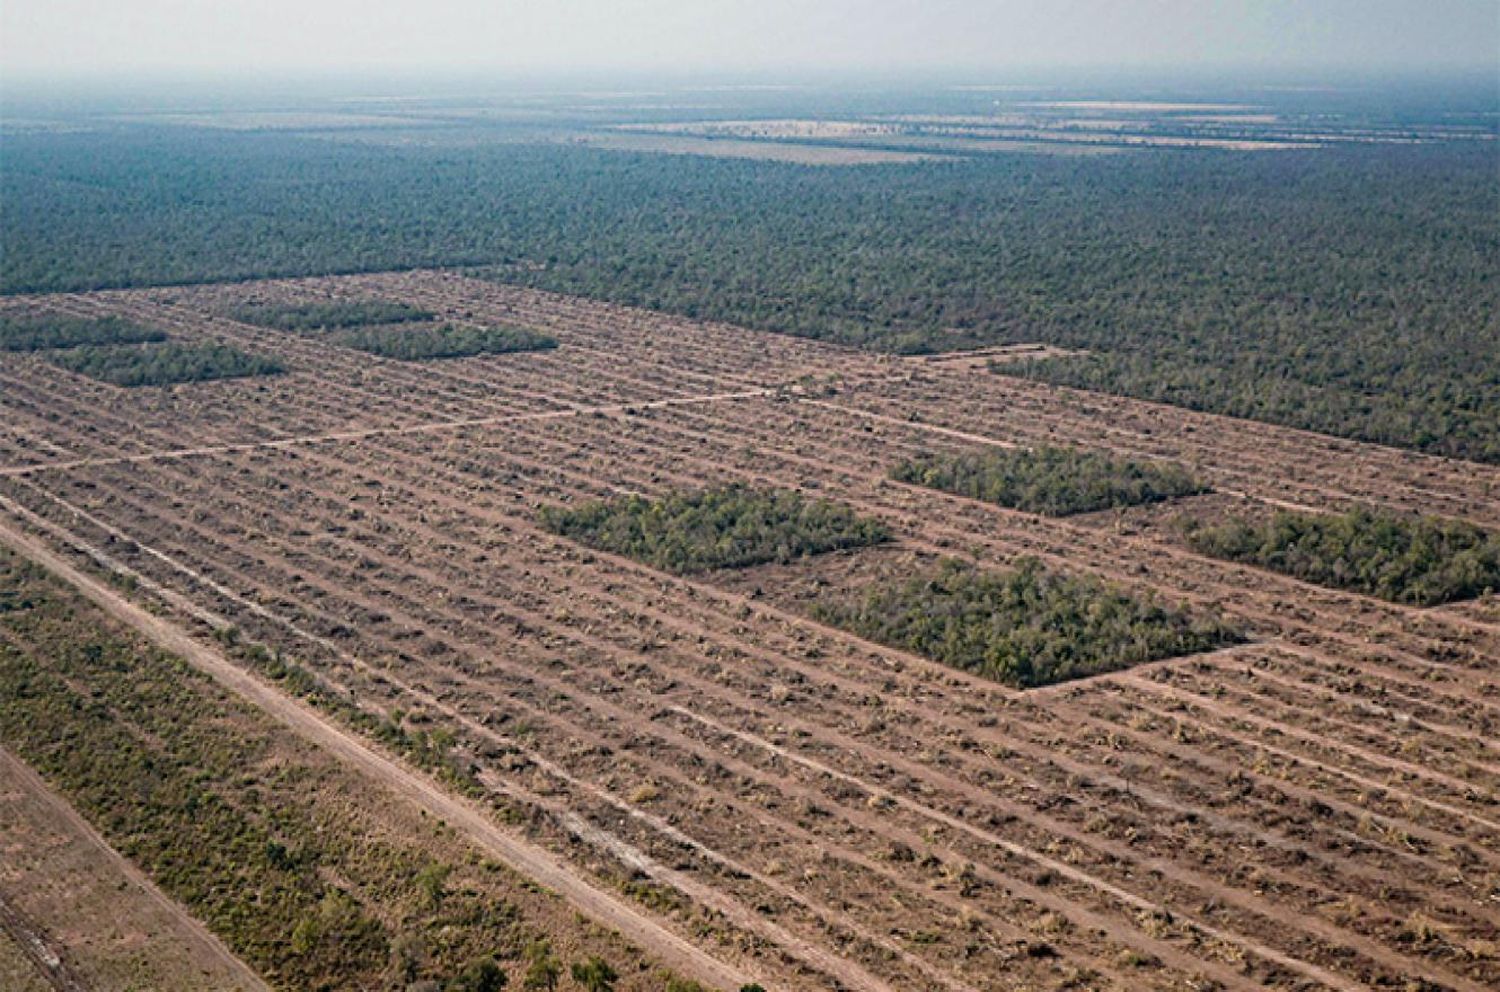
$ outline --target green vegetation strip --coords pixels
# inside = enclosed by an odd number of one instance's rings
[[[889,539],[889,530],[877,520],[860,517],[846,506],[826,500],[806,498],[789,490],[734,487],[670,495],[656,501],[637,496],[567,508],[546,509],[541,515],[543,523],[554,532],[600,550],[625,555],[652,566],[680,574],[723,568],[740,568],[770,562],[787,562],[824,552],[875,545]]]
[[[1174,464],[1123,460],[1074,448],[1042,447],[1033,449],[1000,450],[992,448],[959,454],[924,454],[898,464],[890,473],[895,480],[932,488],[1026,512],[1060,516],[1149,503],[1206,492],[1208,488],[1195,480],[1183,467]]]
[[[1243,640],[1236,631],[1217,622],[1188,615],[1091,578],[1071,577],[1045,571],[1035,560],[1025,559],[1012,571],[990,573],[951,559],[903,580],[870,588],[852,602],[815,605],[816,618],[878,642],[913,652],[958,669],[1020,688],[1031,688],[1109,672],[1160,659],[1215,649]]]
[[[1255,565],[1323,586],[1352,591],[1410,605],[1431,606],[1474,597],[1500,587],[1500,536],[1466,523],[1419,516],[1402,517],[1360,509],[1332,516],[1281,511],[1268,521],[1231,520],[1211,525],[1190,520],[1183,523],[1187,543],[1199,552],[1227,560]]]
[[[422,326],[398,326],[369,327],[343,331],[330,336],[329,340],[342,346],[387,358],[408,361],[547,350],[557,347],[557,341],[549,336],[514,327],[477,327],[454,325]]]
[[[118,317],[83,318],[49,315],[0,318],[0,351],[15,351],[22,352],[70,348],[86,345],[126,344],[164,341],[168,335],[158,329],[145,327]]]
[[[285,368],[273,358],[249,354],[223,344],[166,342],[159,344],[86,346],[49,355],[49,360],[58,366],[100,381],[123,387],[156,386],[180,383],[277,374]]]
[[[288,331],[303,332],[433,320],[436,315],[429,311],[398,302],[372,300],[369,301],[292,304],[248,304],[231,309],[228,313],[233,319],[246,323]]]
[[[479,989],[465,977],[478,976],[493,958],[517,959],[529,941],[513,906],[493,897],[493,886],[477,869],[435,862],[420,845],[368,832],[348,810],[364,798],[332,764],[286,744],[285,734],[266,718],[234,702],[186,664],[114,631],[93,608],[58,590],[45,574],[0,551],[0,631],[0,738],[52,784],[121,851],[276,985],[301,989],[390,987],[390,980],[444,979],[441,989]]]
[[[478,856],[447,829],[414,816],[404,821],[372,813],[367,782],[324,753],[288,737],[276,721],[231,697],[189,665],[122,630],[43,571],[0,548],[0,741],[40,773],[120,851],[276,987],[301,990],[400,989],[434,992],[496,992],[502,988],[553,989],[567,973],[583,988],[609,992],[618,980],[635,989],[706,992],[698,983],[644,968],[632,955],[627,979],[589,948],[619,948],[613,936],[594,932],[535,885]],[[225,646],[289,688],[317,698],[322,692],[308,673],[225,630],[219,634]],[[437,740],[389,723],[375,735],[424,766],[449,762]],[[317,701],[359,714],[347,697]],[[544,937],[534,927],[542,921],[562,928]]]

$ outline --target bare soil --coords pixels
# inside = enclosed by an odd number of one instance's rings
[[[1432,611],[1401,607],[1198,556],[1182,546],[1170,522],[1179,513],[1377,505],[1500,525],[1500,469],[1032,383],[953,363],[904,360],[426,272],[397,274],[48,298],[80,314],[116,314],[278,355],[293,371],[264,384],[226,383],[123,394],[15,356],[0,360],[0,491],[16,527],[87,567],[133,577],[136,599],[189,631],[226,623],[297,658],[361,704],[455,730],[463,753],[497,794],[534,810],[525,839],[599,891],[614,885],[642,914],[682,933],[678,904],[705,910],[690,941],[783,989],[1356,989],[1413,985],[1476,992],[1500,985],[1500,609],[1493,598]],[[1231,619],[1251,631],[1255,644],[1021,694],[808,621],[800,600],[890,557],[943,554],[1001,567],[1021,554]],[[654,494],[731,482],[790,486],[844,501],[892,526],[896,547],[772,572],[678,578],[562,541],[536,525],[538,507],[627,492]],[[887,467],[918,450],[1061,443],[1187,464],[1217,495],[1128,511],[1055,521],[889,481]],[[250,295],[301,300],[379,295],[459,318],[532,327],[559,338],[556,351],[432,364],[387,363],[213,316]]]
[[[4,749],[0,751],[0,896],[27,942],[44,947],[42,968],[30,968],[35,979],[43,969],[51,979],[63,968],[76,973],[78,984],[97,991],[148,988],[169,992],[225,991],[264,992],[266,985],[202,926],[117,853],[31,770]],[[48,953],[60,960],[58,969],[48,968]]]

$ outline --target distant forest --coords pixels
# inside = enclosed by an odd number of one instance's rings
[[[93,288],[440,265],[483,266],[489,278],[903,353],[1038,339],[1093,352],[1093,357],[1002,370],[1457,457],[1500,463],[1500,199],[1496,151],[1483,143],[1337,147],[1286,153],[1142,152],[1096,158],[1009,154],[901,166],[813,168],[766,162],[614,153],[545,145],[399,147],[137,127],[102,133],[7,133],[0,213],[6,240],[0,280],[4,292]]]

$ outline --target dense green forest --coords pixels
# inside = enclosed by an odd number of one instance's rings
[[[348,329],[328,335],[325,339],[341,346],[389,358],[408,361],[500,354],[551,349],[557,347],[557,341],[549,336],[520,328],[505,326],[482,327],[447,324],[435,325],[386,325]]]
[[[891,470],[891,476],[898,481],[929,487],[1027,512],[1059,516],[1144,504],[1208,491],[1185,470],[1176,464],[1120,459],[1076,448],[1045,446],[1034,448],[1006,449],[990,448],[957,454],[925,454],[902,462]]]
[[[553,349],[558,343],[549,336],[518,327],[502,326],[488,327],[435,323],[436,314],[407,304],[381,300],[296,304],[250,304],[230,309],[229,315],[240,321],[317,337],[354,350],[405,361],[451,358]]]
[[[399,302],[378,300],[289,304],[267,303],[244,304],[230,309],[227,315],[242,322],[289,331],[301,332],[431,320],[437,317],[434,313]]]
[[[166,283],[438,265],[484,265],[493,278],[903,353],[1036,339],[1093,351],[1094,359],[1015,371],[1444,454],[1500,462],[1500,324],[1497,319],[1500,195],[1493,142],[1342,146],[1278,153],[1140,151],[1100,158],[990,153],[963,160],[845,169],[488,142],[407,147],[138,127],[99,133],[9,134],[0,197],[7,249],[0,263],[0,287],[8,292]]]
[[[1208,525],[1187,519],[1182,526],[1190,546],[1204,554],[1263,567],[1313,583],[1380,597],[1398,603],[1428,606],[1474,597],[1500,587],[1500,536],[1466,523],[1422,516],[1398,516],[1358,509],[1341,514],[1325,515],[1279,512],[1267,522],[1236,519]]]
[[[78,318],[59,315],[36,315],[0,318],[0,351],[34,351],[77,347],[85,345],[126,344],[164,341],[167,335],[159,329],[146,327],[118,317]]]
[[[792,491],[732,486],[720,489],[672,494],[656,501],[637,496],[570,507],[544,509],[542,522],[556,533],[597,549],[625,555],[658,568],[682,574],[721,568],[739,568],[769,562],[788,562],[814,554],[876,544],[889,539],[889,532],[881,522],[857,516],[849,507],[826,500],[810,500]]]
[[[158,344],[130,345],[91,345],[49,354],[48,360],[65,369],[111,384],[124,387],[154,386],[232,378],[277,374],[285,368],[273,358],[245,353],[224,344],[166,342]]]
[[[1022,688],[1046,685],[1116,670],[1162,658],[1205,651],[1237,642],[1240,635],[1219,623],[1172,610],[1093,579],[1071,577],[1047,571],[1033,559],[1022,560],[1012,571],[988,572],[949,558],[926,572],[872,586],[854,601],[819,604],[813,610],[818,618],[872,640],[908,650],[959,669]]]

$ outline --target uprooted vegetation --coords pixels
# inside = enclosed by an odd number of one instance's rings
[[[146,327],[120,317],[80,318],[62,315],[40,314],[0,318],[0,351],[25,352],[72,348],[87,345],[127,344],[164,341],[167,336],[161,329]]]
[[[395,815],[369,803],[369,783],[323,752],[290,739],[271,718],[235,701],[195,670],[114,627],[105,616],[5,550],[0,552],[0,585],[21,592],[0,614],[0,740],[41,774],[120,851],[205,924],[274,987],[304,989],[429,989],[452,992],[498,989],[540,973],[561,974],[570,958],[601,973],[590,950],[603,943],[544,895],[491,861],[481,861],[447,831],[403,812]],[[630,955],[631,989],[659,988],[661,979],[615,943],[600,948]]]
[[[110,384],[123,387],[156,386],[182,383],[278,374],[286,370],[280,362],[267,356],[250,354],[224,344],[163,342],[158,344],[126,345],[90,345],[51,354],[48,361],[70,371]]]
[[[815,617],[868,639],[913,652],[958,669],[1021,688],[1031,688],[1109,672],[1160,659],[1210,650],[1242,641],[1240,633],[1211,619],[1196,617],[1091,578],[1075,577],[1047,571],[1034,559],[1022,559],[1012,571],[984,571],[952,558],[903,579],[870,586],[851,601],[814,604]]]
[[[717,489],[671,494],[656,501],[634,495],[615,500],[592,502],[578,507],[548,508],[541,513],[544,524],[556,533],[602,551],[625,555],[652,566],[680,574],[701,572],[721,568],[740,568],[771,562],[784,563],[817,554],[878,544],[889,539],[889,530],[879,521],[859,516],[843,504],[821,499],[809,499],[791,490],[750,488],[736,485]]]
[[[1006,449],[990,448],[954,454],[922,454],[898,464],[890,472],[894,479],[1014,509],[1057,517],[1155,502],[1209,491],[1184,468],[1176,464],[1122,459],[1077,448],[1046,446],[1031,448]]]
[[[1236,518],[1212,525],[1189,519],[1182,524],[1187,542],[1197,551],[1218,558],[1254,565],[1319,585],[1361,593],[1403,604],[1429,606],[1475,597],[1500,586],[1500,536],[1464,522],[1423,516],[1401,516],[1362,509],[1327,515],[1282,511],[1265,522]]]

